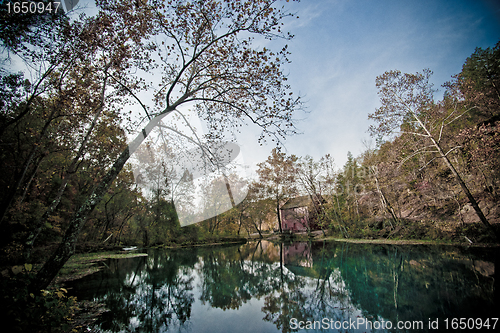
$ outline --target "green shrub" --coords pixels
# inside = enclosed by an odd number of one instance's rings
[[[28,285],[34,276],[31,272],[31,265],[26,264],[23,266],[15,266],[2,272],[0,283],[1,300],[0,311],[2,319],[2,324],[9,328],[9,332],[61,332],[69,330],[72,315],[77,308],[76,298],[67,296],[67,289],[61,288],[46,290],[41,290],[38,294],[28,292]]]

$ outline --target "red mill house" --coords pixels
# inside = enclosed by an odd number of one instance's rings
[[[309,227],[309,210],[312,206],[312,200],[310,195],[305,195],[288,200],[280,209],[282,228],[284,232],[288,231],[295,232],[302,232],[306,231]],[[324,200],[319,196],[322,202]]]

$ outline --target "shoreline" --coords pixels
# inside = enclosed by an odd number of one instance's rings
[[[125,253],[121,251],[112,252],[108,251],[99,252],[76,254],[70,258],[51,284],[52,285],[58,285],[69,281],[76,280],[95,273],[101,269],[94,264],[109,259],[121,259],[147,256],[147,253]]]
[[[317,239],[319,241],[333,241],[351,243],[379,244],[398,245],[439,245],[467,247],[487,247],[489,248],[500,247],[500,244],[488,243],[484,243],[448,242],[436,240],[402,240],[380,239],[347,239],[331,237],[325,237],[327,238]]]
[[[469,247],[486,248],[491,248],[500,247],[500,244],[482,243],[471,243],[446,242],[435,240],[402,240],[380,239],[359,239],[353,238],[349,239],[339,238],[332,236],[327,236],[317,233],[315,237],[310,237],[306,234],[300,234],[292,236],[292,241],[335,242],[362,244],[397,245],[424,245]],[[138,252],[124,253],[124,251],[115,251],[113,252],[98,252],[82,254],[76,254],[73,262],[76,266],[70,274],[56,278],[55,285],[60,285],[72,280],[79,279],[85,276],[93,274],[101,269],[94,266],[96,262],[105,260],[109,258],[120,259],[147,256],[147,254]],[[92,301],[78,300],[79,308],[73,316],[71,332],[83,333],[97,321],[98,317],[104,313],[109,311],[103,303],[97,303]],[[264,238],[256,237],[244,237],[241,241],[217,242],[210,242],[199,244],[171,246],[163,246],[143,248],[137,250],[152,249],[160,249],[162,248],[171,250],[187,248],[195,248],[243,244],[252,241],[257,241],[266,240],[272,242],[281,241],[285,238],[278,234],[266,234]],[[89,265],[97,269],[89,269]]]
[[[495,248],[500,247],[500,244],[490,243],[480,243],[452,242],[437,240],[397,239],[399,240],[379,238],[381,239],[341,238],[333,236],[324,236],[318,233],[315,237],[311,237],[305,234],[295,234],[291,239],[278,234],[266,234],[263,238],[257,237],[245,237],[237,241],[233,240],[225,242],[221,239],[220,241],[185,245],[164,245],[141,248],[137,250],[150,249],[167,249],[171,250],[180,249],[191,248],[214,247],[230,245],[235,245],[264,240],[272,242],[287,240],[294,242],[308,241],[321,242],[319,241],[348,243],[359,244],[399,245],[425,245],[448,246],[466,247],[489,248]],[[57,285],[68,281],[75,280],[94,273],[100,270],[95,264],[106,259],[118,259],[139,257],[148,255],[146,253],[115,251],[98,251],[94,252],[76,254],[68,261],[66,269],[70,272],[65,272],[57,276],[52,284]]]

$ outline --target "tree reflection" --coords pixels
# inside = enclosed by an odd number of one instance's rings
[[[219,308],[224,310],[231,309],[237,309],[244,303],[254,297],[258,298],[272,291],[272,287],[267,283],[268,275],[273,271],[272,266],[258,259],[266,258],[267,256],[262,256],[262,246],[260,249],[260,256],[256,254],[261,244],[259,243],[236,249],[232,247],[224,249],[206,250],[200,253],[202,260],[202,264],[200,270],[200,274],[202,278],[202,290],[200,299],[204,304],[208,303],[213,307]]]
[[[303,253],[286,250],[287,260],[276,273],[281,275],[280,284],[276,286],[273,294],[266,296],[266,303],[262,310],[265,314],[264,320],[273,322],[280,331],[285,332],[293,331],[289,321],[294,317],[299,321],[321,321],[324,317],[330,322],[356,320],[361,317],[369,321],[412,321],[421,320],[427,324],[429,318],[449,318],[455,316],[483,317],[494,315],[484,309],[495,309],[493,294],[494,279],[486,274],[487,268],[483,268],[483,274],[478,274],[480,267],[489,267],[494,265],[455,248],[439,249],[435,247],[396,246],[386,245],[381,246],[341,243],[312,243],[312,250],[302,244]]]
[[[299,320],[305,320],[312,315],[303,306],[307,300],[307,296],[303,290],[305,283],[305,279],[285,269],[285,251],[287,254],[287,258],[293,260],[297,257],[303,254],[299,252],[287,251],[283,248],[291,246],[289,245],[280,244],[280,253],[279,270],[274,270],[273,274],[268,277],[269,282],[273,287],[274,292],[265,297],[265,304],[262,310],[265,315],[263,319],[276,325],[277,329],[283,332],[291,332],[290,321],[293,317]],[[304,246],[301,250],[309,249],[309,247]]]
[[[298,331],[290,320],[317,322],[327,317],[328,322],[343,322],[360,318],[372,321],[427,321],[431,318],[476,317],[492,316],[495,308],[493,252],[449,247],[445,248],[418,246],[370,245],[329,242],[283,244],[261,241],[240,246],[207,248],[195,250],[185,249],[177,251],[151,251],[150,257],[111,261],[101,279],[89,278],[87,285],[83,280],[78,283],[80,287],[95,291],[90,298],[105,302],[110,311],[100,321],[100,330],[110,332],[149,332],[189,330],[191,326],[199,328],[203,315],[191,314],[197,297],[204,308],[218,308],[228,312],[238,311],[238,319],[256,315],[242,312],[242,306],[253,299],[259,299],[260,317],[250,319],[270,323],[280,332]],[[205,331],[212,332],[211,327],[202,327]]]
[[[195,252],[177,251],[168,253],[154,252],[147,258],[137,258],[131,261],[138,263],[135,270],[126,269],[126,260],[120,260],[120,267],[113,271],[104,279],[114,281],[113,287],[107,288],[104,294],[98,298],[105,302],[109,312],[102,316],[100,320],[100,330],[107,332],[121,332],[125,331],[146,332],[162,332],[170,328],[179,328],[185,326],[190,319],[192,305],[194,301],[193,290],[193,278],[191,273],[197,260]]]
[[[351,292],[353,302],[362,309],[365,316],[381,317],[395,322],[399,320],[426,320],[430,318],[444,318],[463,315],[480,317],[484,314],[484,309],[493,308],[493,278],[478,273],[474,266],[475,259],[455,248],[439,249],[435,247],[401,246],[371,246],[352,244],[341,251],[343,262],[338,264],[343,280]],[[337,259],[340,254],[336,248]],[[479,307],[472,304],[480,304]]]
[[[322,250],[313,254],[312,243],[303,243],[299,245],[295,244],[284,244],[281,251],[280,274],[279,285],[276,293],[267,296],[265,306],[261,309],[265,314],[264,320],[271,322],[282,332],[298,331],[291,323],[292,318],[304,322],[320,321],[324,318],[335,320],[348,320],[349,300],[339,272],[331,262],[331,258],[326,250]]]

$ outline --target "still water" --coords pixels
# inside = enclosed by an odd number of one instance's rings
[[[494,280],[495,264],[495,253],[493,249],[463,248],[444,246],[350,244],[333,242],[299,242],[288,244],[261,241],[236,246],[171,250],[148,250],[148,257],[108,260],[100,272],[68,284],[71,293],[79,298],[103,302],[110,311],[100,318],[95,329],[99,332],[302,332],[369,332],[444,331],[447,324],[450,332],[453,318],[474,318],[470,325],[486,324],[486,318],[498,317],[498,281]],[[494,319],[487,322],[493,332]]]

